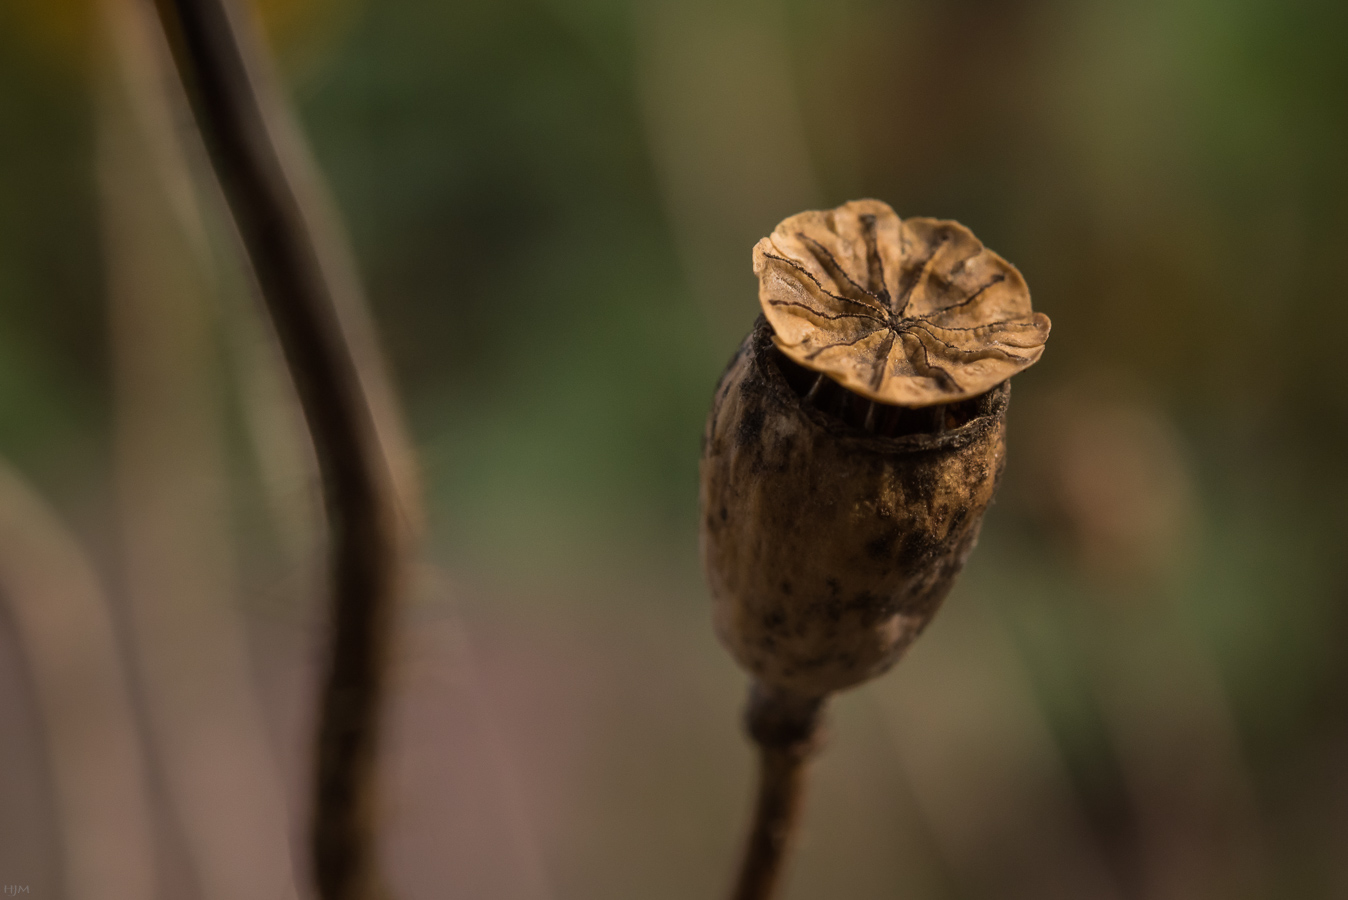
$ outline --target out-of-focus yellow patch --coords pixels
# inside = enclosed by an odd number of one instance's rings
[[[28,46],[39,56],[77,68],[86,66],[94,50],[99,0],[17,0],[17,2],[0,4],[0,27],[4,27],[9,40]],[[330,35],[330,19],[341,18],[354,0],[247,0],[259,17],[270,46],[281,55],[305,43],[317,33],[321,37]]]

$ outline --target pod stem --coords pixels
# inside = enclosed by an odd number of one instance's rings
[[[329,529],[331,641],[320,704],[311,817],[310,854],[318,896],[326,900],[365,900],[382,895],[374,836],[376,747],[395,605],[405,574],[407,535],[396,492],[393,468],[377,433],[375,413],[342,323],[337,299],[344,287],[323,261],[331,258],[318,212],[303,189],[309,174],[296,144],[298,128],[281,102],[262,50],[235,16],[231,0],[156,0],[155,4],[202,137],[278,337],[305,414],[322,478]]]
[[[820,744],[823,697],[809,697],[754,682],[745,714],[746,729],[759,750],[759,776],[753,820],[743,853],[731,900],[769,900],[778,895],[784,862],[798,829],[808,761]]]

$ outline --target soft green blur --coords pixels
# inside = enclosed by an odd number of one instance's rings
[[[717,376],[757,312],[749,249],[785,215],[870,195],[908,214],[958,219],[1019,268],[1054,326],[1043,361],[1015,380],[1005,481],[964,578],[929,632],[894,673],[839,700],[787,895],[792,898],[1332,898],[1348,893],[1348,556],[1348,364],[1342,271],[1348,258],[1348,4],[1326,2],[734,0],[389,0],[342,12],[341,36],[281,56],[299,112],[349,231],[418,448],[430,514],[423,579],[409,613],[390,752],[388,865],[401,897],[676,898],[716,895],[726,881],[749,799],[750,763],[736,720],[745,682],[713,639],[696,557],[698,439]],[[60,512],[114,586],[119,569],[101,201],[95,184],[99,92],[0,13],[0,451]],[[293,791],[292,828],[302,828],[307,701],[317,615],[287,556],[247,434],[249,391],[220,363],[237,578],[261,702]],[[0,883],[61,885],[61,832],[44,790],[39,713],[26,693],[23,643],[8,631],[0,641],[0,710],[15,724],[0,745]],[[172,815],[164,814],[160,883],[196,891]],[[219,312],[217,344],[234,346],[248,314],[245,302]]]

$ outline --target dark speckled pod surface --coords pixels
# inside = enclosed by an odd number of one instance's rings
[[[701,471],[701,554],[713,597],[716,632],[735,658],[761,682],[807,696],[819,696],[864,682],[892,666],[935,614],[973,547],[1005,461],[1006,382],[975,399],[969,420],[946,432],[888,437],[870,433],[805,403],[788,382],[768,324],[761,316],[722,377],[705,431]]]

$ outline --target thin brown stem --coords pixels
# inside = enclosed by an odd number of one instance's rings
[[[319,718],[310,846],[318,893],[325,900],[366,900],[380,895],[373,829],[376,740],[395,601],[402,579],[405,544],[390,468],[379,440],[370,403],[342,328],[335,300],[339,289],[323,266],[314,210],[305,208],[294,152],[286,154],[285,135],[293,130],[253,35],[243,28],[225,0],[156,0],[156,5],[198,125],[281,344],[305,414],[322,477],[329,528],[332,636]]]
[[[731,900],[770,900],[778,895],[784,863],[797,832],[808,762],[819,742],[823,698],[804,696],[754,683],[746,713],[746,727],[759,752],[759,778],[753,819]]]

